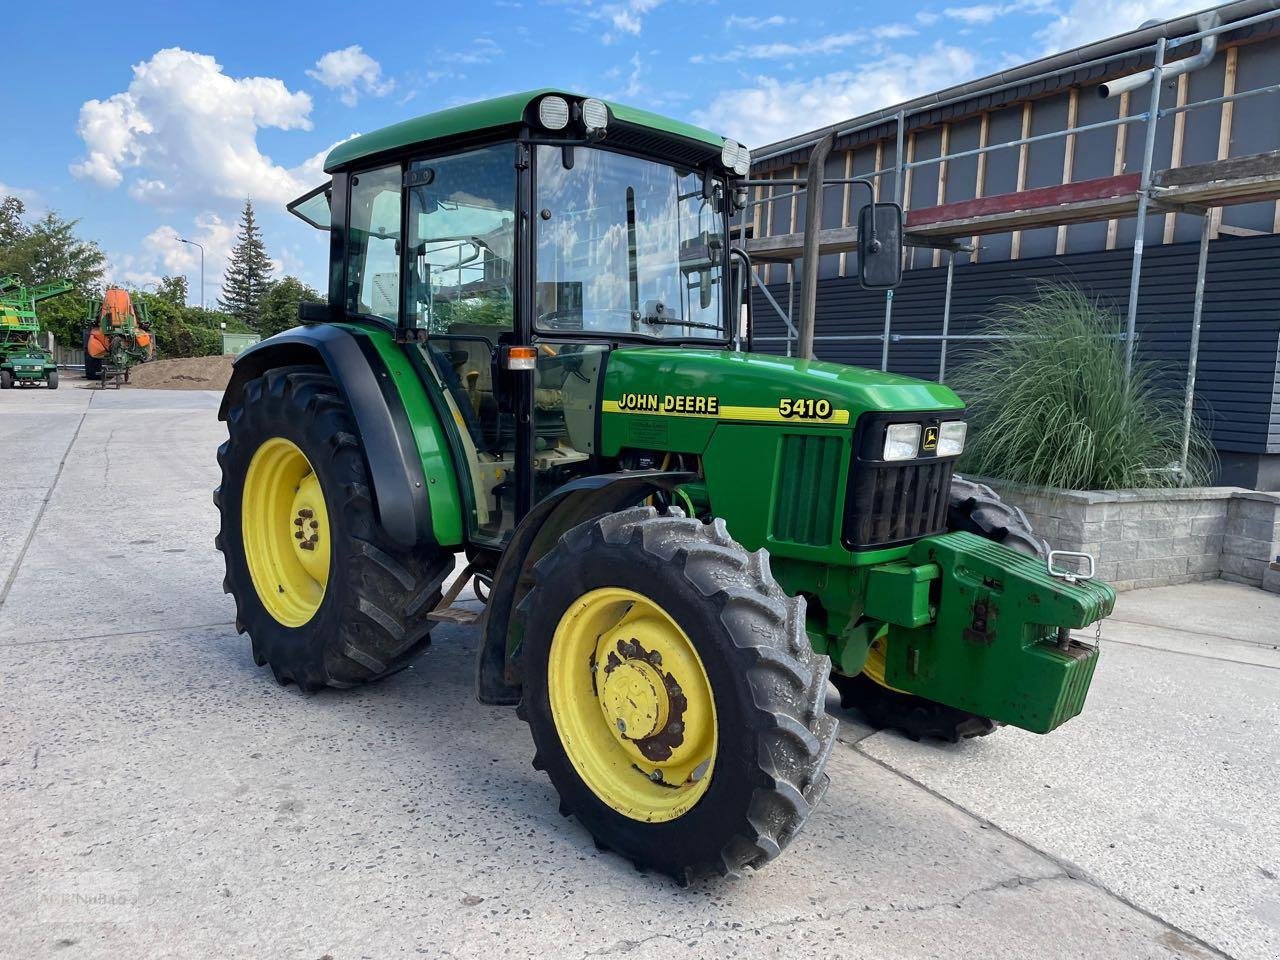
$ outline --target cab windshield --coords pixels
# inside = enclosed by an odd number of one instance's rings
[[[593,148],[575,148],[569,169],[560,146],[538,146],[537,167],[536,329],[544,333],[571,331],[671,339],[727,339],[723,306],[724,220],[719,199],[704,198],[703,179],[698,171]]]

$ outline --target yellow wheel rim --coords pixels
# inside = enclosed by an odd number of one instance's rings
[[[241,526],[245,557],[257,595],[268,613],[278,622],[289,627],[301,627],[315,615],[323,599],[330,568],[330,528],[322,490],[312,466],[297,445],[278,436],[265,441],[254,454],[246,475],[243,494]]]
[[[870,645],[862,672],[877,684],[887,689],[899,692],[904,692],[888,684],[885,678],[886,656],[886,646],[887,642],[884,637],[879,637]]]
[[[564,750],[579,776],[602,801],[626,816],[645,822],[664,822],[678,818],[692,808],[705,793],[712,778],[718,740],[715,706],[709,679],[690,637],[660,605],[635,591],[612,587],[594,590],[578,598],[563,615],[553,635],[548,671],[548,691],[553,718]]]

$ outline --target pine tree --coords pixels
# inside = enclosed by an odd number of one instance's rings
[[[223,292],[218,301],[220,309],[235,316],[256,330],[260,319],[262,298],[270,284],[271,261],[267,254],[250,199],[246,199],[242,215],[236,244],[233,248],[229,263],[224,275]]]

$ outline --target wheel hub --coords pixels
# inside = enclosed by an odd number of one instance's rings
[[[666,726],[670,710],[670,701],[663,678],[648,661],[640,659],[629,659],[607,673],[599,701],[606,718],[621,740],[640,741],[650,738]]]

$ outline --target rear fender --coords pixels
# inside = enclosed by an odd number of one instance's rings
[[[322,365],[329,371],[353,414],[362,441],[374,507],[381,526],[393,540],[406,547],[439,542],[422,461],[411,422],[393,377],[388,374],[387,366],[367,334],[339,326],[320,324],[290,329],[250,347],[237,357],[219,411],[219,419],[226,421],[229,410],[239,402],[246,384],[273,368],[298,364]],[[442,525],[456,530],[457,522]]]
[[[659,491],[667,491],[698,478],[696,474],[653,471],[628,471],[579,478],[560,487],[535,506],[518,525],[495,571],[491,592],[481,625],[482,640],[477,660],[476,695],[483,704],[510,705],[520,701],[521,682],[518,655],[523,635],[523,623],[515,611],[532,585],[531,568],[555,545],[564,533],[589,520],[633,506]]]

